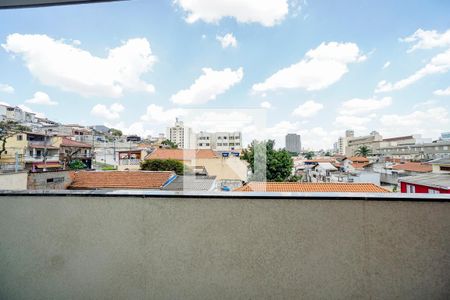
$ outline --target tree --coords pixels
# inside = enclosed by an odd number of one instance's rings
[[[118,137],[121,137],[123,134],[121,130],[117,129],[111,128],[109,131],[111,135]]]
[[[371,155],[372,151],[371,150],[368,146],[364,145],[362,145],[355,151],[355,155],[357,156],[366,157],[370,155]]]
[[[307,159],[309,160],[313,158],[315,154],[314,153],[313,151],[309,151],[304,153],[303,152],[303,156]]]
[[[141,170],[158,171],[173,171],[178,175],[183,175],[187,169],[183,163],[181,161],[173,159],[153,159],[149,160],[144,160],[141,164]]]
[[[163,141],[162,140],[161,144],[164,148],[175,149],[179,148],[178,147],[175,143],[168,139],[167,139]]]
[[[86,164],[85,164],[81,161],[77,159],[72,161],[69,164],[69,168],[72,170],[76,170],[85,169],[87,168]]]
[[[275,143],[273,140],[263,141],[264,142],[253,141],[243,152],[242,159],[248,162],[251,170],[253,174],[251,179],[259,181],[287,181],[291,177],[293,166],[293,161],[288,151],[280,149],[275,151],[274,147]]]
[[[10,120],[6,121],[0,121],[0,140],[1,144],[0,151],[0,158],[5,151],[6,153],[6,140],[16,134],[28,131],[30,131],[31,130],[27,127],[22,125],[15,121],[11,121]]]

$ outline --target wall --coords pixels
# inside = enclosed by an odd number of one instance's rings
[[[26,190],[27,188],[27,172],[19,172],[15,173],[0,173],[0,190]]]
[[[67,188],[71,184],[74,171],[70,170],[65,171],[50,171],[39,173],[29,173],[27,187],[31,190],[62,190]]]
[[[92,196],[16,196],[0,195],[0,298],[7,299],[295,299],[450,299],[450,203],[395,201],[254,199],[224,198],[158,198],[152,195],[131,197],[98,197]]]
[[[429,193],[429,191],[430,187],[422,185],[415,184],[411,184],[415,186],[415,193]],[[406,185],[409,183],[403,182],[400,183],[401,189],[401,193],[407,193],[407,190]],[[439,190],[440,193],[445,194],[450,194],[450,190],[440,189],[434,188],[430,188],[432,189]]]

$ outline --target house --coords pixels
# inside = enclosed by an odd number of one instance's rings
[[[398,172],[399,173],[403,173],[407,175],[413,175],[432,172],[432,167],[430,164],[417,162],[404,162],[406,163],[402,163],[392,166],[392,170],[394,170]]]
[[[190,168],[204,168],[209,176],[215,176],[220,185],[222,181],[227,180],[246,181],[248,174],[248,166],[246,162],[237,157],[232,155],[227,157],[217,155],[216,152],[209,149],[166,149],[158,148],[144,158],[147,160],[150,159],[173,159],[181,161]]]
[[[357,170],[362,170],[369,165],[369,159],[365,157],[355,156],[351,156],[353,157],[348,157],[344,158],[341,162],[341,169],[345,172],[351,172]]]
[[[148,154],[148,150],[144,149],[140,148],[142,149],[127,150],[123,151],[118,151],[118,169],[119,171],[128,170],[139,170],[140,168],[140,163],[144,157]]]
[[[245,185],[234,190],[236,192],[309,192],[330,192],[335,193],[339,192],[344,193],[388,193],[389,191],[381,187],[371,183],[326,183],[322,182],[314,183],[285,182],[250,182]]]
[[[429,174],[425,174],[405,177],[399,178],[400,186],[401,193],[425,193],[436,194],[440,193],[445,194],[450,194],[450,174],[435,174],[431,173]]]
[[[59,141],[55,144],[59,146],[59,159],[63,164],[66,169],[69,163],[74,160],[79,160],[86,165],[87,168],[90,169],[92,168],[92,160],[93,156],[92,145],[86,143],[80,142],[64,137],[55,137]]]
[[[81,190],[114,189],[154,189],[159,190],[171,181],[176,178],[176,173],[169,171],[79,171],[74,174],[73,180],[68,188],[71,189]]]
[[[429,164],[430,164],[432,168],[432,172],[435,173],[450,173],[450,158],[439,158],[430,161],[426,163]]]

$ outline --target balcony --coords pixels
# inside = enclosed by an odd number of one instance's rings
[[[319,194],[257,193],[182,194],[168,192],[116,191],[108,192],[102,191],[10,192],[2,191],[0,195],[0,235],[2,239],[0,250],[0,264],[4,271],[0,277],[1,296],[8,299],[230,299],[448,299],[450,271],[450,199],[444,196],[428,195]]]
[[[45,157],[41,155],[29,156],[31,155],[26,155],[23,157],[23,161],[27,163],[39,162],[43,162],[44,158]],[[58,162],[59,160],[59,155],[47,155],[46,160],[48,162]]]
[[[141,160],[139,159],[120,159],[119,161],[119,165],[140,165]]]

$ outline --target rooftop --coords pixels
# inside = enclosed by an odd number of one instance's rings
[[[251,182],[233,191],[246,192],[332,192],[355,193],[388,193],[389,191],[374,184],[370,183],[309,183],[287,182]]]
[[[170,171],[106,171],[104,172],[100,171],[96,172],[92,171],[79,171],[74,174],[73,181],[69,187],[69,189],[159,189],[165,185],[175,174]]]
[[[62,141],[61,146],[66,147],[71,147],[88,148],[92,148],[92,145],[76,141],[66,138],[63,137]]]
[[[403,177],[399,178],[399,181],[409,183],[421,185],[443,189],[450,190],[450,174],[425,174],[421,175]]]
[[[214,189],[216,176],[177,176],[175,179],[163,187],[162,190],[173,191],[211,191]]]
[[[158,148],[144,158],[147,159],[167,159],[184,160],[201,159],[218,158],[214,151],[207,149],[201,149],[197,150],[191,149],[167,149]]]
[[[439,159],[435,159],[427,162],[429,164],[450,164],[450,158],[437,158]]]
[[[417,162],[406,162],[408,163],[403,163],[396,165],[391,168],[394,170],[401,170],[413,172],[424,173],[430,172],[432,171],[432,167],[430,164],[426,164]]]

